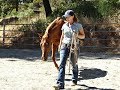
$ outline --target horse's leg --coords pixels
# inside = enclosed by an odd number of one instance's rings
[[[59,69],[58,64],[56,62],[55,57],[55,53],[58,47],[58,45],[56,45],[52,44],[52,59],[56,68]]]

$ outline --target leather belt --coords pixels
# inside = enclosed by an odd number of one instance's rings
[[[70,47],[71,45],[71,44],[67,44],[63,43],[62,45],[65,47]],[[72,49],[73,47],[74,49],[74,44],[72,44]]]
[[[67,44],[63,43],[61,44],[65,47],[70,47],[71,45],[72,44]]]

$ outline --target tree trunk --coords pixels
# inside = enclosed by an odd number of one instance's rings
[[[49,1],[50,0],[43,0],[44,8],[45,8],[46,16],[47,18],[52,12],[51,7]]]
[[[16,13],[18,11],[19,1],[20,0],[16,0],[16,7],[15,5],[16,9]]]

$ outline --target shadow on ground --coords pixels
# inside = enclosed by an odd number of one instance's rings
[[[104,77],[107,75],[107,71],[101,70],[102,69],[92,68],[83,67],[79,69],[79,75],[78,80],[81,81],[81,80],[94,79]],[[67,81],[71,81],[71,79],[64,79]],[[68,75],[73,75],[71,74],[65,74]]]
[[[101,70],[102,69],[93,68],[81,67],[83,68],[79,68],[79,78],[78,79],[79,81],[84,80],[93,79],[105,77],[107,75],[107,71]],[[81,87],[74,90],[115,90],[116,89],[105,88],[101,88],[93,87],[82,84],[79,84],[76,86]],[[71,79],[65,79],[65,81],[71,81]],[[71,88],[67,88],[69,89],[65,89],[68,90],[73,90]],[[66,75],[70,75],[72,74],[68,74]],[[82,88],[83,88],[84,89],[82,89]]]
[[[81,53],[79,54],[79,58],[82,59],[93,60],[91,59],[96,60],[102,59],[100,60],[105,59],[107,60],[108,59],[116,60],[120,60],[120,54],[112,54],[101,52],[103,53],[99,52],[101,53],[94,53],[84,52],[86,53]]]
[[[101,88],[93,87],[82,84],[80,84],[82,85],[78,84],[79,87],[82,87],[74,90],[115,90],[116,89],[105,88]],[[73,90],[69,88],[69,89],[66,90]],[[82,88],[83,88],[84,89],[82,89]]]
[[[40,60],[41,56],[41,50],[39,49],[0,49],[0,58],[11,58],[22,59],[30,61],[34,61],[38,59]],[[8,61],[16,61],[14,59],[12,60],[12,59]]]
[[[41,57],[41,50],[39,49],[0,49],[0,58],[11,58],[24,59],[30,61],[38,60],[39,59],[40,61]],[[100,60],[104,59],[102,60],[106,59],[107,61],[107,59],[120,60],[120,55],[112,55],[114,54],[110,55],[112,54],[98,53],[91,53],[87,52],[89,53],[80,53],[79,56],[80,59],[93,60],[91,59],[96,60],[102,59]],[[48,60],[48,62],[52,62],[51,56],[51,52],[50,51],[48,58],[47,62]],[[56,60],[59,60],[59,54],[57,51],[56,56]],[[12,61],[16,61],[14,60],[9,60]]]
[[[65,90],[114,90],[116,89],[106,88],[101,88],[93,87],[82,84],[80,85],[81,84],[76,85],[81,88],[74,89],[70,88],[66,88]]]
[[[79,80],[83,80],[92,79],[104,77],[107,75],[107,71],[101,70],[102,69],[92,68],[88,68],[84,67],[84,68],[79,69]]]

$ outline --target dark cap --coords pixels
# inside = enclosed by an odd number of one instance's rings
[[[74,11],[72,10],[67,10],[63,16],[64,17],[66,18],[74,15]]]

